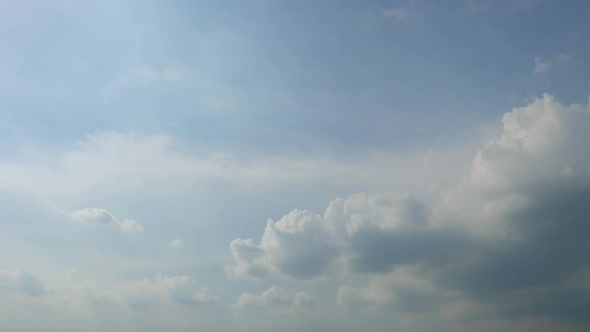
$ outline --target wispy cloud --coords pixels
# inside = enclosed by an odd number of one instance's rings
[[[134,219],[126,218],[120,221],[118,220],[111,214],[105,209],[100,208],[84,208],[86,209],[81,209],[71,212],[69,216],[73,220],[82,222],[93,223],[112,226],[122,231],[127,232],[139,232],[143,231],[143,227]]]
[[[534,72],[540,74],[549,72],[557,67],[567,63],[572,59],[572,55],[570,55],[565,53],[561,53],[550,57],[536,57],[533,59],[534,63]]]
[[[233,305],[234,309],[252,309],[256,308],[275,309],[296,307],[305,308],[313,307],[314,303],[314,300],[312,296],[305,292],[298,292],[294,294],[284,290],[283,288],[276,286],[272,286],[261,294],[257,295],[248,293],[242,293],[237,302]]]

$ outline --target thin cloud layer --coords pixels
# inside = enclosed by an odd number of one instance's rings
[[[0,271],[0,291],[16,292],[31,297],[39,297],[47,294],[48,291],[44,284],[33,274],[27,270],[22,268],[18,268],[13,272]]]
[[[312,296],[305,292],[298,292],[294,294],[286,291],[282,288],[277,286],[272,286],[259,295],[248,293],[242,293],[237,301],[234,305],[234,309],[244,309],[263,308],[270,309],[274,308],[276,309],[293,307],[308,308],[313,307],[314,303],[314,300]]]
[[[158,275],[153,278],[146,279],[132,283],[125,291],[127,303],[131,308],[138,310],[144,310],[149,309],[163,302],[168,301],[178,305],[187,306],[208,306],[213,305],[219,302],[219,298],[211,293],[208,288],[199,288],[194,280],[188,276],[176,276]]]
[[[548,58],[540,57],[534,57],[534,72],[538,74],[543,74],[549,72],[557,66],[562,65],[568,62],[573,58],[570,54],[561,53],[554,56]]]

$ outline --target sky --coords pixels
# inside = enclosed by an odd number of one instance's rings
[[[14,331],[151,331],[411,331],[587,331],[590,327],[590,246],[586,236],[590,231],[590,28],[587,1],[516,0],[298,1],[153,1],[0,1],[0,319],[3,329]]]

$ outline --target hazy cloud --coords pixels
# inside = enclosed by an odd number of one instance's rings
[[[41,281],[33,274],[27,270],[22,268],[19,268],[12,272],[0,271],[0,290],[16,292],[33,297],[37,297],[45,295],[48,291]]]
[[[218,297],[212,294],[208,288],[198,288],[196,282],[188,276],[174,276],[158,275],[153,278],[134,282],[128,286],[125,292],[128,305],[132,308],[142,310],[148,309],[164,301],[170,301],[175,304],[187,306],[205,306],[212,305],[220,301]]]
[[[175,239],[170,242],[170,246],[174,249],[181,249],[184,245],[184,241],[183,241],[179,239]]]
[[[300,307],[312,307],[314,303],[313,298],[305,292],[299,292],[295,294],[290,293],[277,286],[272,286],[259,295],[255,295],[250,293],[242,293],[237,301],[234,305],[234,308],[238,309],[257,308],[265,307],[268,308],[282,308],[295,306]]]

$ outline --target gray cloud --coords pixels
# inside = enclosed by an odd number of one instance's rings
[[[269,219],[262,240],[258,245],[252,240],[235,239],[230,246],[233,256],[238,262],[237,266],[228,268],[230,272],[237,276],[255,278],[262,278],[272,273],[285,275],[303,279],[315,277],[321,274],[338,254],[336,246],[331,238],[321,217],[308,211],[295,210],[275,223]]]
[[[587,298],[589,286],[564,288],[563,282],[590,266],[590,245],[586,238],[590,231],[590,117],[590,109],[579,105],[563,106],[546,94],[526,107],[515,109],[503,117],[503,133],[479,151],[463,181],[427,200],[421,200],[406,196],[391,197],[360,194],[332,201],[322,216],[296,210],[277,223],[269,221],[261,242],[239,239],[232,242],[232,251],[237,263],[234,271],[265,269],[259,278],[276,275],[298,278],[323,276],[330,277],[329,266],[339,262],[344,263],[340,271],[352,276],[359,274],[375,278],[381,275],[390,276],[394,281],[373,283],[367,287],[342,285],[337,303],[349,307],[386,306],[396,302],[398,307],[417,311],[426,310],[440,299],[463,302],[468,301],[492,306],[503,315],[536,315],[580,322],[590,308]],[[432,292],[425,292],[395,284],[397,270],[409,268],[413,271],[409,279],[424,276]],[[513,308],[511,312],[503,312],[501,306]]]

